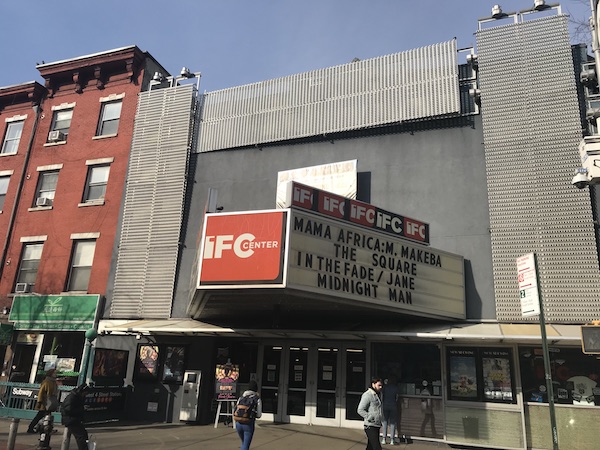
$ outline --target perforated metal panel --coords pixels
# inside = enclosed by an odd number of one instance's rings
[[[516,274],[515,258],[532,251],[537,253],[542,292],[547,320],[553,322],[583,322],[600,317],[600,279],[589,192],[576,189],[571,184],[573,170],[580,165],[577,148],[582,135],[578,101],[566,17],[561,15],[477,31],[482,112],[490,212],[494,278],[497,318],[502,321],[523,321],[521,313]]]
[[[170,318],[179,248],[184,199],[196,101],[195,87],[190,85],[149,91],[140,94],[130,157],[119,248],[118,252],[113,295],[110,310],[110,318]]]
[[[200,152],[245,146],[357,129],[417,119],[459,114],[460,110],[456,40],[390,55],[213,92],[204,94],[199,145]]]

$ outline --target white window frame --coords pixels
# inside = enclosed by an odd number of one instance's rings
[[[24,127],[24,120],[20,120],[18,121],[7,121],[7,124],[3,141],[2,146],[0,150],[0,154],[5,155],[13,155],[17,153],[20,141],[22,136],[22,132]],[[10,138],[9,135],[12,128],[20,126],[20,130],[18,130],[18,136]],[[6,151],[9,143],[16,146],[14,147],[14,151]]]
[[[65,136],[65,140],[68,135],[71,127],[73,117],[74,107],[67,107],[65,108],[53,108],[53,113],[51,125],[50,132],[55,131],[61,131]],[[59,115],[70,112],[70,117],[68,118],[68,127],[62,126],[58,127],[57,124]],[[61,119],[60,122],[66,121],[67,119]]]
[[[124,99],[125,94],[118,95],[113,95],[106,97],[100,99],[101,106],[100,111],[98,124],[95,137],[98,138],[115,136],[118,134],[118,130],[122,113],[123,97]],[[118,117],[114,118],[105,118],[107,108],[117,104],[119,105]],[[116,122],[116,128],[110,132],[105,132],[106,124]]]
[[[31,209],[49,209],[53,207],[53,205],[57,187],[60,168],[62,168],[62,164],[54,166],[38,167],[39,174],[32,207]],[[43,179],[50,174],[56,174],[56,184],[53,190],[48,189],[42,190]],[[43,207],[44,206],[36,206],[37,199],[42,197],[48,198],[52,201],[52,205]]]
[[[71,236],[73,243],[72,254],[69,269],[69,275],[66,287],[66,292],[87,292],[88,290],[96,247],[97,239],[100,233],[79,233]],[[75,276],[81,271],[84,271],[87,270],[87,283],[84,289],[74,289],[74,287],[80,288],[83,286],[73,286]],[[90,243],[94,243],[91,254],[85,255],[79,252],[81,246]]]
[[[79,205],[92,204],[104,204],[105,195],[108,182],[110,175],[110,162],[106,162],[104,163],[94,164],[88,166],[88,173],[86,179],[86,183],[83,196],[83,202]],[[104,180],[95,182],[93,181],[94,171],[103,168],[107,168],[107,172]],[[100,186],[104,186],[104,190],[101,197],[92,199],[90,197],[90,193],[91,189]]]
[[[0,180],[6,180],[6,191],[5,189],[3,193],[2,191],[2,184],[0,181],[0,213],[2,212],[4,208],[4,204],[7,192],[8,192],[8,187],[10,183],[10,178],[13,172],[12,170],[9,171],[0,171]]]
[[[16,276],[15,281],[15,287],[17,283],[28,283],[33,287],[36,281],[40,263],[43,252],[44,243],[45,239],[37,239],[33,240],[25,239],[26,240],[20,239],[23,245],[21,255],[19,261],[19,265]],[[31,277],[25,278],[23,274],[33,273],[34,271],[29,269],[25,270],[23,268],[23,263],[26,261],[37,261],[37,266],[35,267],[35,274],[33,282],[27,281]],[[39,254],[39,258],[32,258],[25,260],[26,253],[28,249],[33,249],[34,246],[40,246]],[[37,238],[42,238],[45,236],[34,237]]]

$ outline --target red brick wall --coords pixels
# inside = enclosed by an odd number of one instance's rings
[[[62,292],[66,288],[73,242],[70,237],[72,233],[100,233],[96,246],[88,293],[105,294],[130,150],[139,85],[128,80],[109,81],[103,91],[90,84],[79,94],[69,88],[58,90],[53,98],[48,98],[44,103],[23,189],[13,236],[6,260],[11,262],[5,269],[0,285],[0,296],[12,292],[17,274],[22,246],[21,237],[47,235],[38,271],[34,291],[43,294],[54,294]],[[83,197],[88,169],[86,159],[115,158],[111,165],[104,205],[79,207]],[[100,139],[92,139],[95,135],[101,108],[100,97],[125,93],[117,136]],[[39,174],[36,167],[61,164],[52,209],[30,211],[34,201]],[[76,102],[66,144],[45,146],[52,121],[52,106]],[[25,144],[22,139],[18,157],[11,165],[21,161]],[[1,225],[6,218],[0,217]]]

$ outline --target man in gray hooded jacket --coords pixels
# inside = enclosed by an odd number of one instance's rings
[[[358,414],[364,418],[364,429],[368,440],[366,450],[382,450],[379,438],[380,429],[382,425],[382,405],[380,397],[380,393],[383,387],[383,383],[381,378],[375,377],[371,381],[371,386],[362,395],[357,410]]]

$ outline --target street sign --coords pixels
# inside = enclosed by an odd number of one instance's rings
[[[600,354],[600,321],[594,321],[593,325],[585,325],[581,326],[582,345],[582,349],[583,353],[590,354]]]
[[[533,253],[529,253],[517,258],[517,270],[518,286],[520,295],[522,314],[523,317],[535,316],[540,314],[540,307],[535,261],[535,257]]]

